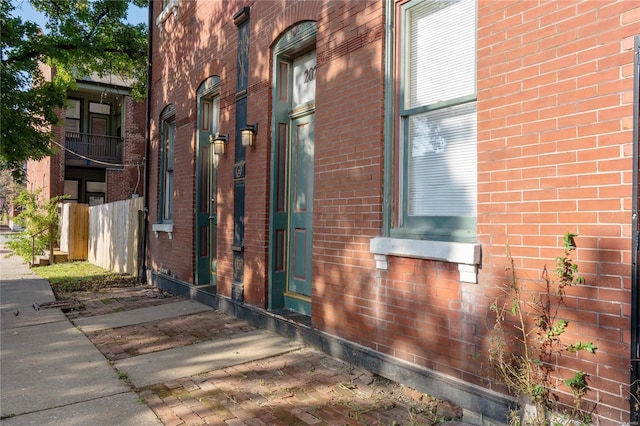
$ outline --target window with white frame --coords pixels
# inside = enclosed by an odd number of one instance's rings
[[[161,146],[162,154],[161,165],[162,171],[161,176],[162,176],[160,193],[161,197],[160,202],[160,215],[159,213],[160,222],[166,223],[172,221],[173,217],[174,185],[174,155],[176,126],[175,119],[175,106],[170,105],[164,109],[161,119],[162,142]]]
[[[476,238],[477,189],[476,60],[476,0],[414,0],[398,5],[396,68],[398,85],[395,92],[398,98],[395,122],[396,152],[394,201],[396,205],[391,235],[403,238],[430,239],[443,241],[474,242]]]

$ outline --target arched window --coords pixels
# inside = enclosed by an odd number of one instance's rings
[[[175,119],[175,105],[169,104],[163,111],[160,117],[161,121],[161,176],[159,192],[160,196],[159,205],[159,223],[168,223],[172,222],[173,216],[174,184],[174,163],[175,141],[176,126]]]

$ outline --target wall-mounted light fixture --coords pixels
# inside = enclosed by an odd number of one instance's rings
[[[253,125],[246,124],[248,125],[241,129],[241,138],[242,146],[247,147],[255,145],[255,138],[257,133],[258,125],[257,123]]]
[[[228,143],[228,134],[223,135],[217,134],[215,136],[210,134],[209,139],[210,143],[213,144],[213,150],[216,155],[225,155],[226,146]]]

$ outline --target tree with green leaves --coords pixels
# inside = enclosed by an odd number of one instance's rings
[[[139,99],[144,97],[146,81],[147,49],[147,29],[145,24],[132,25],[126,22],[127,10],[130,4],[145,6],[147,0],[29,0],[34,9],[42,13],[47,20],[45,28],[40,28],[33,22],[23,20],[16,11],[15,0],[0,0],[0,32],[2,62],[0,70],[0,128],[1,132],[0,149],[0,170],[10,170],[14,179],[19,182],[23,182],[26,174],[22,164],[29,159],[39,160],[54,153],[52,128],[60,123],[56,111],[66,107],[67,91],[75,87],[76,79],[96,74],[102,76],[113,74],[133,82],[133,96]],[[46,78],[42,71],[42,63],[54,70],[52,78]]]

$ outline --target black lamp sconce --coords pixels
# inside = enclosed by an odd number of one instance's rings
[[[253,125],[248,124],[240,130],[241,134],[241,140],[242,146],[247,147],[253,146],[255,144],[255,140],[257,133],[258,129],[258,125],[257,123]]]
[[[228,143],[228,138],[229,140],[228,134],[221,135],[219,134],[214,135],[210,135],[209,138],[210,143],[213,144],[213,150],[216,155],[225,155],[226,146]]]

